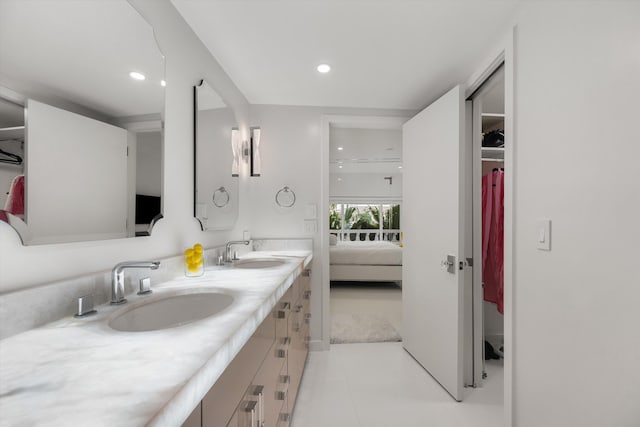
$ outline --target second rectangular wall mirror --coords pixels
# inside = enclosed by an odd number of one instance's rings
[[[233,228],[237,220],[239,208],[239,177],[242,161],[242,139],[238,130],[234,113],[206,81],[202,80],[194,89],[194,121],[195,125],[194,140],[194,215],[200,223],[203,230],[228,230]]]

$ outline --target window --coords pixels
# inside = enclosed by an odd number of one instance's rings
[[[337,235],[339,240],[381,240],[398,241],[400,237],[400,205],[388,203],[374,204],[350,203],[330,203],[329,227],[333,234]],[[354,231],[352,230],[368,230],[366,231]]]

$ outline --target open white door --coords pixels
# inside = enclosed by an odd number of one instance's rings
[[[462,89],[457,86],[403,125],[403,199],[402,226],[404,234],[403,265],[403,339],[405,348],[456,400],[461,401],[463,396],[463,336],[464,332],[463,293],[465,269],[461,269],[460,261],[464,261],[465,211],[465,142],[465,109]]]

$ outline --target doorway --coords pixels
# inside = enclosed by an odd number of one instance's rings
[[[471,395],[473,388],[482,387],[488,367],[484,362],[486,338],[490,336],[492,347],[510,357],[508,341],[509,304],[499,303],[483,286],[483,263],[487,273],[492,270],[482,252],[482,166],[504,179],[495,181],[507,200],[494,197],[501,209],[493,209],[502,214],[498,221],[503,233],[492,239],[498,243],[492,256],[500,252],[501,265],[492,271],[506,272],[500,282],[509,286],[511,193],[509,147],[504,145],[505,135],[511,130],[508,97],[508,76],[502,69],[506,58],[501,54],[472,91],[457,85],[403,125],[403,152],[405,156],[405,183],[403,197],[406,212],[421,212],[421,215],[408,215],[402,220],[406,237],[403,267],[403,346],[455,400],[462,401]],[[511,382],[508,363],[492,371],[493,377],[506,385]],[[506,322],[496,315],[494,307],[485,304],[485,300],[499,306],[498,313],[505,313]],[[491,107],[490,100],[495,97],[500,99],[500,107]],[[488,140],[500,133],[500,139],[489,144]],[[508,292],[492,290],[501,297]],[[495,326],[493,331],[485,331],[485,326]],[[483,118],[486,141],[483,145]],[[505,397],[512,391],[505,386]]]
[[[343,344],[385,342],[396,342],[401,340],[401,269],[400,214],[402,191],[402,132],[399,124],[377,125],[334,123],[329,126],[329,235],[331,344]]]
[[[347,310],[350,305],[354,311],[362,313],[366,307],[371,307],[371,311],[377,311],[376,304],[387,305],[383,295],[395,294],[390,297],[390,309],[393,313],[400,309],[398,294],[400,290],[398,283],[402,276],[400,267],[371,272],[377,266],[368,266],[364,268],[347,266],[335,268],[332,275],[330,260],[331,240],[351,241],[352,237],[363,243],[367,241],[373,243],[391,239],[395,244],[399,244],[399,233],[394,233],[392,229],[385,229],[385,223],[394,224],[388,220],[398,209],[399,200],[391,191],[391,187],[402,183],[402,178],[397,174],[402,170],[397,166],[402,166],[400,158],[387,162],[375,158],[382,156],[363,156],[356,154],[340,161],[332,153],[338,146],[332,147],[331,138],[333,132],[349,134],[359,130],[365,132],[365,139],[369,139],[376,133],[383,134],[387,132],[398,133],[408,117],[375,116],[324,115],[323,120],[322,177],[322,210],[321,215],[322,271],[323,283],[321,299],[322,309],[322,350],[329,350],[331,338],[331,282],[351,282],[346,285],[338,283],[336,288],[339,301],[333,306],[339,310]],[[378,212],[378,229],[366,228],[346,231],[336,229],[337,225],[331,226],[331,205],[344,216],[347,207],[356,207],[360,216]],[[335,173],[345,171],[350,167],[362,169],[351,177],[360,182],[364,179],[381,180],[377,188],[363,196],[361,191],[332,192],[332,183],[337,185],[339,177],[345,185],[345,177]],[[364,298],[357,298],[362,295],[363,286],[372,288]],[[391,314],[391,326],[398,323],[398,315]],[[375,282],[382,280],[385,284],[368,286],[367,282]],[[387,173],[390,167],[396,168],[395,174]],[[356,305],[352,304],[354,298],[360,300]],[[382,154],[389,147],[381,147]],[[363,157],[368,157],[367,161],[362,161]],[[386,217],[384,211],[390,211]],[[313,349],[319,349],[317,344]],[[387,168],[383,172],[380,168]],[[384,179],[391,176],[391,180]]]
[[[489,365],[493,375],[504,376],[504,227],[505,220],[504,201],[505,159],[505,79],[504,64],[501,64],[466,101],[471,104],[472,188],[473,274],[473,386],[478,387],[487,379]]]

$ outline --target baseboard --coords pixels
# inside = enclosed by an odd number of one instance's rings
[[[309,342],[309,350],[312,351],[325,351],[329,349],[325,348],[324,343],[322,340],[313,340]]]

